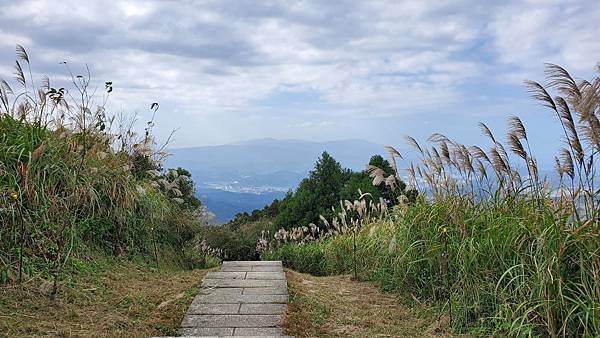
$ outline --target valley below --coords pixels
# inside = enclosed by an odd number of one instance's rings
[[[196,195],[215,216],[214,223],[221,224],[228,222],[238,213],[251,212],[256,209],[261,209],[276,199],[283,199],[287,192],[295,189],[312,167],[321,153],[326,150],[345,167],[355,170],[363,170],[370,157],[375,154],[384,154],[384,146],[366,141],[353,139],[322,142],[314,142],[299,140],[256,139],[248,141],[223,145],[175,149],[170,150],[171,154],[164,166],[170,168],[182,167],[187,169],[196,183]]]

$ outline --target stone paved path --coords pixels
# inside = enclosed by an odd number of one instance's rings
[[[210,336],[214,337],[233,336],[259,336],[264,337],[273,336],[278,337],[282,336],[282,326],[288,299],[287,282],[280,261],[227,261],[222,264],[221,272],[211,272],[206,275],[199,295],[195,298],[182,322],[180,332],[184,336]]]

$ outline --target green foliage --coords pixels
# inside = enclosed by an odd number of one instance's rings
[[[314,170],[309,173],[309,176],[302,181],[296,191],[286,199],[277,216],[274,223],[279,228],[289,229],[295,226],[303,225],[307,225],[311,223],[319,224],[319,215],[329,216],[333,214],[331,207],[339,201],[340,192],[342,189],[350,174],[349,170],[345,169],[326,152],[323,153],[316,163]]]
[[[448,312],[450,324],[455,331],[479,335],[526,337],[596,337],[600,335],[600,217],[599,191],[597,185],[598,162],[595,158],[600,150],[600,122],[596,113],[600,100],[591,83],[598,83],[599,79],[577,82],[560,66],[547,65],[548,88],[534,82],[527,82],[532,95],[558,116],[564,133],[565,145],[555,159],[558,183],[551,192],[549,181],[539,175],[537,161],[532,155],[526,130],[520,119],[514,116],[508,118],[507,147],[502,144],[484,123],[479,126],[494,146],[487,153],[480,146],[465,146],[437,132],[428,139],[434,146],[421,147],[414,138],[408,138],[409,144],[421,154],[421,163],[411,163],[409,169],[411,183],[424,183],[430,194],[427,198],[422,196],[412,203],[400,202],[387,218],[339,235],[309,243],[285,244],[264,256],[274,259],[281,257],[291,267],[308,271],[314,266],[320,267],[318,273],[350,272],[356,265],[358,276],[379,282],[384,289],[406,293],[421,302],[435,303]],[[380,183],[390,178],[381,169],[373,172]],[[389,146],[394,168],[401,154]],[[527,177],[521,174],[515,161],[524,161]],[[302,256],[308,252],[318,252],[318,255]],[[550,95],[551,89],[556,89],[557,96]],[[508,148],[516,157],[508,156]],[[358,263],[353,265],[354,254]],[[577,124],[572,112],[578,116]]]
[[[289,267],[297,271],[305,273],[309,273],[316,276],[322,276],[334,274],[330,262],[327,258],[325,245],[320,245],[314,242],[303,245],[295,245],[291,243],[287,243],[278,248],[276,252],[267,252],[261,257],[266,260],[281,260],[285,267]]]
[[[230,260],[255,260],[259,258],[256,248],[257,243],[263,234],[272,233],[274,228],[272,220],[277,214],[283,202],[276,199],[270,205],[266,206],[262,209],[258,209],[249,214],[247,212],[239,213],[230,221],[226,224],[219,226],[205,226],[202,231],[202,236],[210,247],[219,248],[223,257]]]
[[[326,276],[352,272],[352,249],[353,245],[351,236],[341,236],[331,237],[326,240],[322,240],[300,244],[293,243],[289,242],[282,245],[275,250],[271,251],[267,251],[262,254],[261,258],[267,260],[281,260],[284,265],[298,272],[309,273],[316,276]]]
[[[265,219],[272,219],[277,216],[281,207],[289,197],[289,193],[285,199],[281,201],[276,198],[271,204],[266,206],[262,209],[253,210],[250,215],[246,212],[236,214],[232,220],[228,222],[226,226],[234,231],[239,229],[243,226],[247,224],[259,221]]]
[[[155,171],[159,171],[163,168],[159,164],[152,160],[151,156],[148,155],[136,150],[135,149],[131,155],[131,171],[134,176],[139,179],[149,179],[152,177],[148,172]]]
[[[93,98],[88,90],[89,76],[72,76],[72,91],[78,93],[69,97],[73,102],[66,102],[64,87],[58,90],[49,87],[49,80],[43,81],[42,88],[32,88],[30,79],[26,80],[19,66],[17,77],[24,93],[19,94],[5,81],[0,81],[0,280],[4,283],[13,283],[35,275],[55,280],[50,298],[55,298],[59,279],[65,271],[72,271],[71,265],[86,259],[91,251],[133,259],[141,257],[159,266],[167,260],[173,264],[187,265],[184,248],[198,236],[201,227],[194,212],[199,202],[193,195],[193,181],[183,174],[177,181],[166,181],[170,172],[161,176],[159,172],[161,153],[157,152],[150,132],[154,123],[149,123],[144,137],[138,138],[130,125],[117,126],[118,132],[110,128],[115,118],[107,118],[103,105],[92,110]],[[20,59],[29,65],[29,58],[21,47],[17,47]],[[112,90],[112,85],[106,84],[107,96]]]
[[[206,236],[211,246],[223,248],[227,257],[239,259],[253,259],[257,257],[257,250],[262,251],[257,246],[258,240],[270,240],[276,231],[288,230],[287,235],[300,239],[299,232],[312,238],[325,233],[317,231],[316,226],[307,226],[312,223],[327,227],[320,219],[320,215],[330,220],[340,213],[339,204],[340,199],[353,201],[360,197],[360,193],[372,195],[364,198],[379,204],[380,196],[384,201],[383,206],[395,204],[398,200],[398,196],[404,193],[405,184],[400,180],[400,189],[393,189],[386,185],[374,186],[368,170],[357,172],[342,168],[328,153],[324,152],[307,178],[302,181],[295,192],[289,192],[282,201],[276,200],[270,205],[260,210],[254,210],[251,214],[245,213],[240,213],[226,225],[220,228],[208,228]],[[368,165],[380,167],[388,175],[395,174],[390,164],[379,155],[374,155]],[[343,221],[360,218],[358,210],[348,210],[343,211],[347,216]],[[316,257],[307,253],[307,257]],[[369,207],[368,213],[374,211]]]
[[[0,229],[2,263],[0,269],[13,280],[17,278],[22,244],[23,248],[23,267],[27,267],[27,274],[39,272],[47,274],[56,269],[59,259],[65,259],[68,252],[76,254],[86,245],[110,254],[133,256],[138,255],[154,257],[153,241],[176,248],[199,233],[199,226],[188,212],[150,185],[150,179],[138,179],[128,170],[129,156],[124,153],[114,153],[109,148],[96,144],[89,149],[84,160],[74,151],[78,135],[59,136],[66,131],[50,131],[5,115],[0,117],[0,156],[2,160],[0,185],[4,193],[0,198],[0,217],[3,225]],[[52,262],[49,266],[43,262]]]
[[[395,222],[383,221],[361,229],[357,236],[358,275],[362,278],[379,282],[383,289],[414,295],[422,302],[430,302],[445,305],[450,291],[452,301],[453,329],[463,332],[483,332],[514,336],[528,335],[545,336],[552,332],[558,335],[593,336],[600,332],[600,297],[597,293],[597,277],[600,270],[600,245],[593,227],[579,227],[554,218],[549,208],[539,215],[527,202],[511,203],[507,202],[488,207],[452,200],[430,204],[422,199],[404,212],[396,210],[391,217]],[[352,237],[350,233],[301,245],[288,243],[272,252],[263,254],[264,259],[281,259],[287,267],[303,272],[322,275],[352,272]],[[448,229],[448,272],[443,271],[444,243],[444,228]],[[448,278],[450,290],[445,286]]]
[[[387,185],[383,184],[375,186],[372,182],[373,181],[367,169],[359,172],[351,172],[348,179],[340,193],[340,199],[352,201],[360,197],[358,192],[367,193],[371,194],[372,200],[377,201],[381,198],[383,198],[389,206],[395,205],[397,202],[397,198],[400,193],[404,193],[406,186],[403,182],[400,182],[400,186],[398,191],[396,191]],[[377,167],[383,170],[386,175],[393,175],[395,174],[389,162],[380,155],[373,155],[367,165]]]
[[[289,230],[295,227],[307,226],[312,223],[323,227],[320,221],[320,215],[330,220],[338,211],[333,210],[338,204],[340,200],[354,201],[360,197],[360,193],[371,195],[373,201],[378,201],[382,197],[388,206],[396,205],[399,196],[405,194],[406,185],[399,179],[399,185],[396,189],[384,184],[375,186],[368,170],[357,172],[345,169],[325,151],[317,162],[313,171],[310,172],[308,177],[303,180],[295,192],[288,194],[278,207],[279,211],[274,222],[277,229],[281,228]],[[389,162],[379,155],[374,155],[369,162],[369,166],[375,166],[382,169],[386,175],[396,175]],[[416,195],[414,191],[409,196],[409,200],[414,201]]]
[[[487,152],[480,147],[460,144],[439,133],[433,134],[428,140],[433,146],[424,147],[408,136],[409,143],[421,156],[420,164],[411,163],[408,170],[412,184],[425,184],[429,194],[414,201],[399,201],[388,218],[313,242],[287,243],[262,255],[271,259],[282,259],[289,267],[320,274],[351,272],[355,266],[360,277],[379,282],[384,289],[401,292],[419,301],[437,304],[448,314],[452,330],[479,336],[542,337],[600,337],[600,192],[597,185],[598,162],[596,158],[600,150],[600,122],[596,113],[600,103],[596,87],[589,84],[599,82],[600,78],[576,82],[561,66],[547,65],[548,87],[530,81],[526,83],[534,97],[559,117],[565,143],[555,160],[558,185],[554,187],[538,173],[537,161],[532,155],[526,130],[519,117],[509,116],[506,148],[482,122],[479,127],[494,146]],[[378,182],[396,180],[381,170],[370,171]],[[403,157],[394,148],[388,147],[395,169],[397,160]],[[525,164],[527,176],[518,171],[519,164]],[[556,89],[556,97],[549,93]],[[509,156],[507,148],[516,156]]]
[[[256,260],[260,258],[256,248],[257,243],[263,234],[271,233],[273,228],[272,218],[268,216],[270,208],[266,207],[261,211],[257,211],[253,212],[253,216],[244,216],[244,214],[238,214],[235,219],[224,225],[220,226],[208,226],[203,228],[202,236],[211,247],[219,248],[222,252],[221,254],[225,259],[232,260]],[[261,215],[260,219],[257,215]]]
[[[177,197],[183,200],[182,207],[191,211],[196,210],[201,207],[202,203],[195,195],[196,192],[195,185],[192,179],[192,174],[187,170],[183,168],[179,167],[176,169],[169,169],[163,177],[173,180],[172,176],[176,173],[177,177],[185,178],[178,181],[177,187],[178,191],[181,195],[172,195],[173,197]]]
[[[255,248],[256,246],[256,238],[243,237],[239,232],[231,230],[225,227],[220,226],[218,227],[207,227],[204,232],[203,236],[209,244],[211,246],[220,248],[223,252],[224,259],[229,260],[254,260],[258,258]]]

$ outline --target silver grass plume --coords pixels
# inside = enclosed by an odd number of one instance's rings
[[[579,137],[577,131],[575,123],[569,107],[566,101],[561,97],[556,97],[557,108],[559,108],[560,116],[566,129],[568,138],[567,140],[570,146],[572,147],[576,157],[577,162],[581,164],[583,162],[585,154]]]
[[[407,143],[415,149],[422,155],[424,154],[423,150],[416,140],[412,137],[410,136],[406,136],[405,138]]]
[[[548,81],[547,86],[550,87],[555,88],[563,95],[568,98],[572,98],[576,101],[582,97],[579,87],[575,81],[567,71],[563,68],[555,64],[549,63],[545,63],[545,74]]]
[[[541,101],[543,105],[557,111],[557,108],[555,102],[545,88],[540,84],[534,81],[526,80],[525,84],[528,90],[531,94],[531,97],[536,100]]]
[[[491,131],[487,126],[487,125],[482,122],[479,122],[479,126],[481,131],[482,131],[482,134],[488,137],[492,140],[493,143],[497,143],[497,142]]]
[[[30,61],[27,53],[24,47],[18,44],[16,46],[16,53],[17,57],[27,62],[28,63],[30,63]]]
[[[572,158],[570,152],[566,149],[561,147],[560,152],[560,156],[562,163],[561,167],[564,172],[565,173],[572,179],[574,179],[575,172],[574,171],[574,166]]]
[[[520,118],[516,116],[513,115],[508,117],[509,130],[510,132],[515,134],[519,139],[522,139],[527,140],[527,137],[526,130]]]

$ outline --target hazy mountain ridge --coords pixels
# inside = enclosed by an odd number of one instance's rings
[[[340,140],[320,142],[297,140],[258,139],[231,144],[174,149],[169,150],[172,154],[165,163],[166,168],[182,166],[190,171],[197,186],[197,194],[211,211],[215,212],[219,221],[224,222],[231,218],[238,212],[249,211],[264,206],[274,199],[283,197],[288,190],[294,189],[312,168],[323,151],[327,151],[345,167],[355,170],[363,170],[372,155],[385,153],[383,145],[357,139]]]
[[[310,170],[316,159],[323,151],[327,151],[344,165],[353,169],[362,169],[366,163],[364,158],[375,152],[382,152],[384,146],[361,140],[346,140],[322,142],[316,142],[296,140],[261,139],[217,146],[209,146],[174,149],[170,150],[173,156],[168,159],[167,163],[177,163],[193,170],[202,170],[203,168],[212,173],[236,173],[240,175],[247,174],[251,175],[271,173],[279,171],[287,172],[302,172]]]

